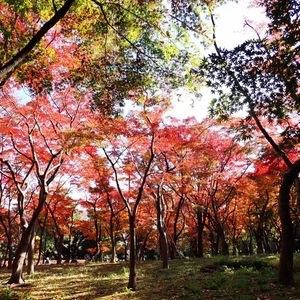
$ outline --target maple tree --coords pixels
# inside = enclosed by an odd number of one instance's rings
[[[11,96],[6,95],[6,98],[2,98],[2,103],[1,122],[3,139],[2,140],[2,154],[1,161],[4,167],[3,174],[7,177],[12,179],[18,194],[18,211],[22,228],[22,237],[15,256],[10,282],[18,282],[22,281],[22,269],[29,244],[35,233],[35,225],[39,215],[43,209],[45,203],[49,192],[49,185],[52,183],[60,169],[67,151],[71,150],[74,144],[74,140],[63,133],[64,130],[70,130],[76,126],[80,126],[81,123],[77,121],[79,107],[86,104],[82,99],[77,102],[73,102],[73,107],[68,106],[69,99],[59,97],[50,99],[45,97],[37,97],[37,99],[24,105],[20,104]],[[30,191],[37,192],[37,202],[30,217],[26,215],[26,206],[31,197],[27,198]],[[82,107],[81,113],[86,112]],[[6,108],[10,107],[9,112]]]
[[[116,262],[116,231],[120,231],[120,225],[116,225],[118,219],[120,219],[120,214],[124,211],[125,207],[121,199],[117,190],[111,185],[110,180],[112,180],[112,171],[107,167],[105,158],[100,156],[95,146],[86,146],[85,151],[88,155],[88,159],[83,162],[89,166],[83,175],[86,181],[86,187],[89,198],[81,201],[81,205],[87,209],[89,213],[89,217],[93,223],[94,229],[92,233],[92,237],[95,241],[96,247],[93,257],[94,260],[103,260],[102,244],[107,233],[110,239],[111,253],[111,262]],[[83,182],[79,183],[82,187]]]
[[[126,134],[123,141],[119,135],[118,137],[118,141],[115,140],[115,145],[111,139],[113,147],[112,151],[103,148],[104,153],[110,164],[114,172],[117,188],[121,198],[125,204],[129,219],[130,253],[130,270],[128,288],[135,290],[136,288],[136,234],[135,230],[136,224],[136,218],[139,205],[141,201],[146,183],[154,157],[155,126],[147,116],[137,127],[138,118],[133,120],[134,127],[124,129],[129,130],[130,134],[127,138]],[[124,191],[121,186],[122,176],[120,179],[118,172],[118,164],[124,164],[125,174],[125,181],[129,182],[124,184],[128,187],[128,191]],[[140,140],[138,145],[135,140]]]

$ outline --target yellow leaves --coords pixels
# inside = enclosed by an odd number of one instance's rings
[[[171,44],[166,44],[168,45],[164,46],[163,50],[165,58],[167,61],[171,61],[171,60],[174,56],[178,56],[180,52],[179,48]]]
[[[133,43],[140,39],[141,38],[142,30],[141,28],[137,27],[130,29],[128,36],[127,34],[127,37],[132,43]]]
[[[51,61],[55,61],[56,56],[56,52],[55,49],[51,48],[52,47],[47,47],[45,50],[45,55],[47,55],[47,56]]]

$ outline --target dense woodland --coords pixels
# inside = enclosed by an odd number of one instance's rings
[[[136,261],[161,259],[161,268],[169,268],[169,259],[215,255],[248,255],[280,252],[279,282],[287,285],[293,283],[293,252],[300,250],[299,117],[299,77],[300,3],[296,0],[255,0],[253,4],[264,8],[269,22],[259,27],[249,21],[245,24],[253,29],[258,37],[229,50],[219,47],[215,27],[215,9],[225,1],[176,0],[162,1],[34,0],[0,0],[0,98],[0,267],[11,269],[10,283],[22,283],[27,274],[33,274],[35,265],[44,263],[47,256],[59,264],[82,259],[96,261],[130,261],[128,288],[136,290]],[[209,86],[214,96],[210,108],[210,116],[200,122],[193,118],[181,120],[166,116],[176,89],[186,87],[186,96],[201,92],[201,86]],[[207,48],[214,49],[207,55],[202,54]]]

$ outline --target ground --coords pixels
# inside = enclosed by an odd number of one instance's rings
[[[42,299],[56,300],[61,299],[84,300],[99,299],[167,299],[238,299],[242,300],[293,299],[300,299],[300,257],[296,257],[295,287],[284,287],[277,284],[277,274],[278,256],[272,256],[249,257],[225,258],[226,257],[195,259],[184,259],[171,261],[169,270],[162,270],[158,261],[144,262],[138,263],[138,270],[137,291],[133,292],[126,288],[128,276],[128,264],[124,262],[115,264],[105,263],[93,263],[73,265],[52,266],[39,266],[34,275],[26,278],[26,283],[22,286],[0,287],[0,300],[9,299],[35,300]],[[1,283],[5,283],[9,277],[9,272],[2,270],[0,277]]]

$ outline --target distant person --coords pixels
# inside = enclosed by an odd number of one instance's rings
[[[45,261],[45,265],[51,265],[51,261],[49,257],[47,257]]]

